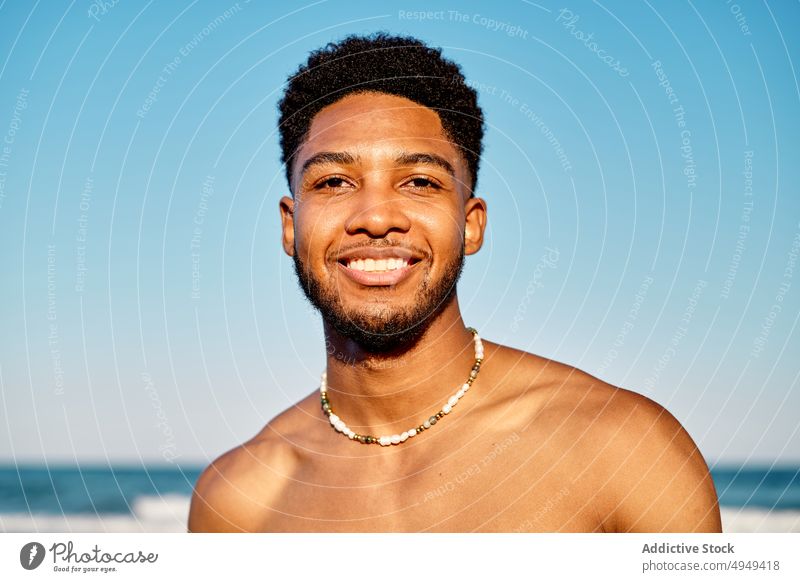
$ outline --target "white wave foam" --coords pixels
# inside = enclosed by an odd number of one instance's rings
[[[122,533],[178,533],[186,531],[190,500],[188,496],[172,494],[161,496],[146,496],[135,498],[132,504],[133,515],[103,514],[66,514],[62,515],[17,513],[13,514],[0,514],[0,530],[7,533],[18,532],[90,533],[95,532]]]
[[[188,518],[190,503],[190,497],[178,494],[167,494],[160,496],[143,496],[135,498],[132,507],[135,516],[143,520],[147,521],[170,522],[179,521],[185,525]]]
[[[777,533],[800,532],[800,511],[794,510],[778,510],[770,511],[763,509],[722,507],[721,514],[724,533]]]

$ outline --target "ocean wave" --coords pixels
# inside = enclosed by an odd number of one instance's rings
[[[739,508],[721,507],[723,529],[724,533],[779,533],[800,532],[800,510],[777,510],[771,511],[763,509],[749,508]]]

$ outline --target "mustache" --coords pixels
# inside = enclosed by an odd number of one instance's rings
[[[429,260],[432,257],[430,252],[417,246],[406,243],[399,240],[387,239],[380,239],[366,243],[353,244],[345,246],[336,247],[329,252],[327,256],[328,261],[336,261],[339,256],[343,254],[364,249],[377,249],[390,247],[393,248],[401,248],[408,251],[413,255],[422,257]]]

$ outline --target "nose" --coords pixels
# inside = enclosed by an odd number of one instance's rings
[[[362,188],[352,199],[352,208],[345,224],[345,229],[348,234],[365,234],[372,238],[382,238],[393,232],[404,233],[410,229],[411,222],[406,210],[407,201],[390,184],[380,180],[364,180]]]

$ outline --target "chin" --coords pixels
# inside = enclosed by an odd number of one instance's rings
[[[353,320],[342,321],[338,319],[325,317],[326,321],[341,335],[357,344],[360,348],[366,352],[377,354],[388,354],[412,347],[424,333],[428,326],[427,322],[423,321],[409,326],[404,323],[396,322],[388,322],[377,325],[359,325]]]
[[[455,293],[450,293],[444,300],[426,313],[419,310],[419,306],[413,305],[407,309],[399,309],[390,314],[385,308],[378,311],[362,309],[348,313],[337,310],[323,312],[324,319],[341,335],[353,341],[365,351],[376,353],[389,353],[413,347],[437,317],[455,298]]]

